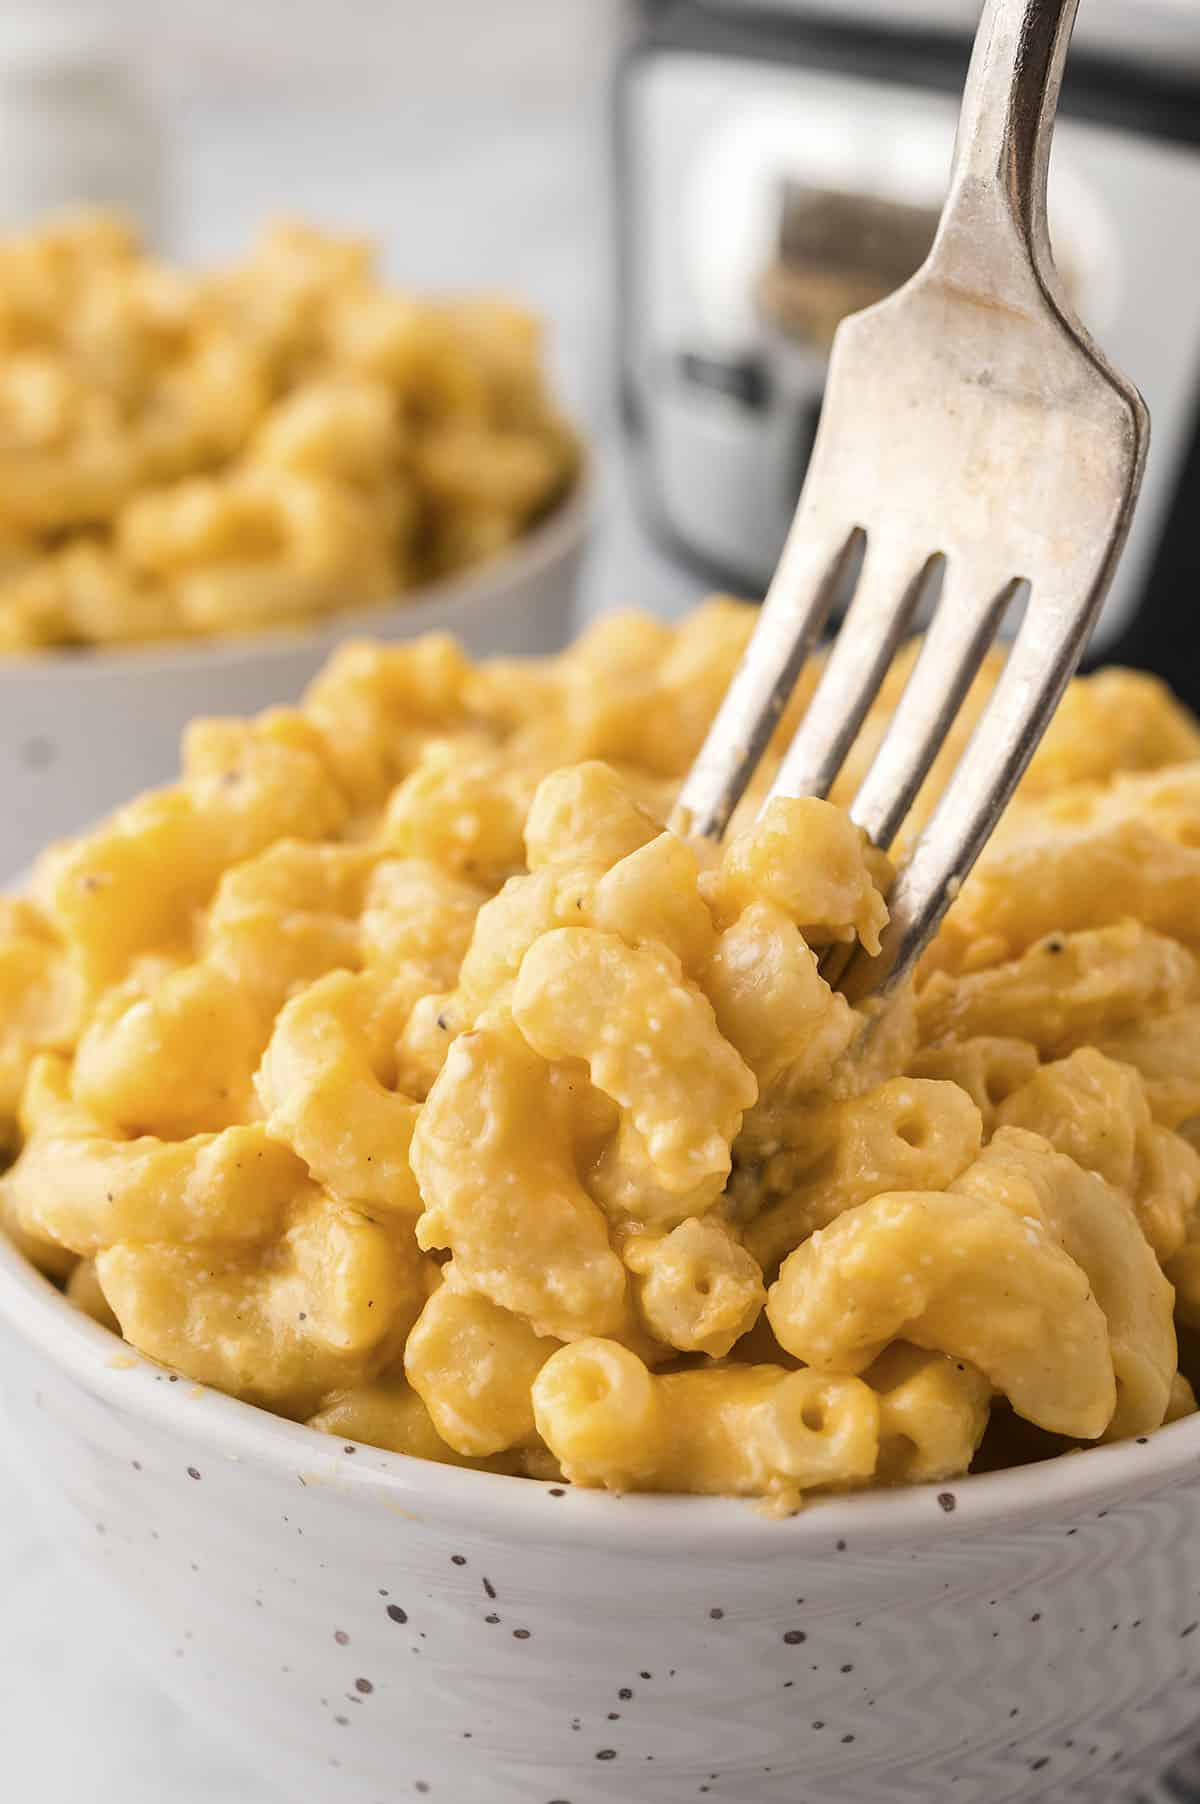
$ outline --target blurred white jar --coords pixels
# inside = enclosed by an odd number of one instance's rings
[[[126,214],[151,243],[161,240],[166,222],[166,143],[158,118],[119,39],[101,18],[43,7],[36,9],[0,7],[0,232],[27,227],[60,210],[91,206],[114,208]]]

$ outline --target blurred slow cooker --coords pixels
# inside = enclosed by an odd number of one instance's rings
[[[819,410],[828,346],[839,317],[889,292],[917,267],[930,241],[947,175],[958,100],[979,0],[644,0],[639,35],[618,69],[615,93],[621,397],[644,509],[658,537],[711,576],[747,593],[761,593],[772,571],[801,486]],[[1191,624],[1191,597],[1200,578],[1200,9],[1194,0],[1088,0],[1080,11],[1050,173],[1055,252],[1081,314],[1118,366],[1139,382],[1153,413],[1152,449],[1139,514],[1091,653],[1159,669],[1200,705],[1200,637]]]

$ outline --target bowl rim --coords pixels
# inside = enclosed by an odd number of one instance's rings
[[[239,634],[70,648],[0,657],[0,682],[61,681],[95,682],[114,675],[154,676],[217,670],[248,661],[281,661],[314,651],[327,655],[345,640],[381,636],[383,623],[401,619],[412,628],[405,638],[437,630],[453,631],[459,614],[523,588],[582,543],[593,511],[597,483],[587,454],[582,448],[573,481],[553,509],[503,549],[448,577],[393,598],[324,615],[307,626],[294,624]]]
[[[758,1563],[767,1558],[922,1549],[947,1538],[1066,1525],[1106,1513],[1109,1506],[1200,1476],[1200,1413],[1144,1437],[1062,1455],[1039,1464],[917,1486],[814,1499],[795,1516],[772,1520],[749,1499],[640,1493],[623,1495],[445,1465],[331,1437],[200,1384],[148,1358],[81,1312],[0,1232],[0,1322],[104,1405],[107,1414],[142,1416],[149,1427],[190,1441],[189,1457],[252,1467],[289,1485],[313,1481],[388,1508],[395,1514],[521,1543],[577,1547],[635,1557],[718,1557],[732,1563]]]

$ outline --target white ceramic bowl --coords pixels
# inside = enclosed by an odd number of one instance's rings
[[[397,641],[433,630],[454,633],[472,655],[546,653],[560,649],[570,636],[572,607],[589,509],[585,479],[553,514],[500,555],[402,603],[337,614],[317,628],[211,641],[0,660],[0,880],[26,867],[48,841],[82,828],[142,789],[171,779],[177,773],[180,736],[188,721],[200,714],[250,714],[276,703],[292,702],[341,640],[360,635]]]
[[[131,1355],[0,1243],[0,1337],[7,1430],[53,1530],[83,1548],[112,1580],[114,1632],[128,1631],[176,1698],[255,1749],[261,1772],[314,1804],[386,1804],[427,1795],[432,1804],[721,1804],[988,1804],[1044,1798],[1123,1804],[1193,1717],[1200,1651],[1200,1417],[1133,1442],[945,1486],[817,1503],[791,1521],[769,1521],[736,1501],[607,1495],[447,1468],[330,1440],[204,1389]]]

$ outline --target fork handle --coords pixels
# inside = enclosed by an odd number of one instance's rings
[[[1057,286],[1047,225],[1047,176],[1054,121],[1078,0],[985,0],[966,81],[946,202],[929,266],[941,276],[994,295],[1009,295],[1031,265],[1043,284]],[[1023,269],[1013,266],[1013,231],[1025,253]]]

